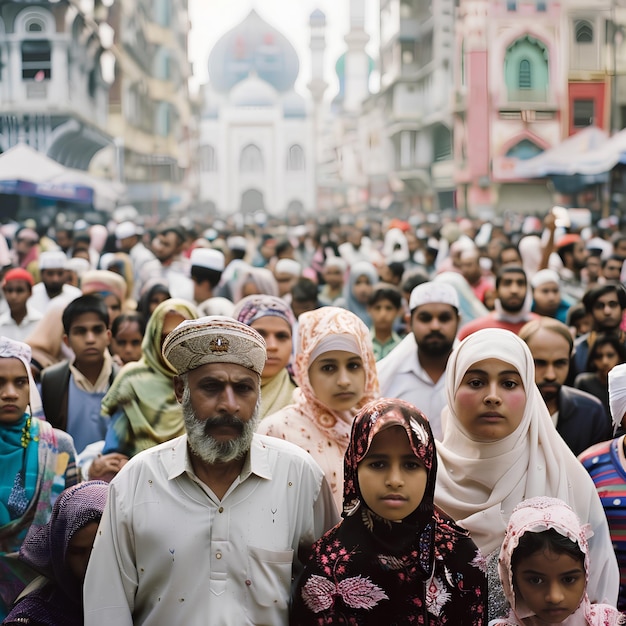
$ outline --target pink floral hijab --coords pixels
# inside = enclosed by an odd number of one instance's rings
[[[510,613],[506,619],[497,621],[496,626],[531,626],[537,622],[534,614],[522,599],[515,594],[511,561],[515,550],[524,534],[531,532],[538,533],[552,529],[576,544],[584,556],[584,564],[586,583],[589,577],[589,552],[588,539],[593,533],[589,524],[582,524],[572,508],[560,499],[540,496],[528,499],[519,504],[512,512],[501,549],[498,565],[500,578],[505,595],[511,607]],[[624,616],[615,608],[605,604],[591,604],[586,591],[577,611],[562,622],[562,626],[611,626],[624,623]]]
[[[368,328],[354,313],[340,307],[326,306],[315,310],[303,313],[299,318],[298,346],[295,361],[295,378],[300,388],[294,392],[295,403],[298,410],[316,423],[320,430],[328,433],[328,437],[337,441],[346,449],[348,443],[353,419],[358,410],[370,401],[379,396],[379,386],[376,371],[376,364]],[[308,372],[317,348],[321,341],[333,335],[346,335],[351,337],[358,347],[359,355],[362,359],[366,378],[363,396],[351,412],[341,413],[333,410],[318,400],[311,385]]]

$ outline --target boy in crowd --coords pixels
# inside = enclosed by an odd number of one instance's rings
[[[376,362],[386,356],[402,339],[398,333],[394,331],[394,325],[400,313],[402,306],[402,297],[399,290],[386,285],[376,287],[370,297],[367,311],[372,320],[370,331]]]
[[[28,301],[32,293],[32,288],[34,283],[32,275],[26,270],[21,267],[8,270],[2,282],[2,290],[9,309],[0,315],[0,335],[18,341],[24,341],[36,325],[43,315],[32,307]]]
[[[100,415],[100,403],[118,371],[108,350],[111,338],[108,310],[102,297],[94,293],[80,297],[68,304],[63,313],[64,341],[74,354],[73,362],[65,361],[42,370],[41,392],[45,416],[52,425],[69,433],[74,439],[76,450],[80,453],[87,445],[105,438],[108,421]]]

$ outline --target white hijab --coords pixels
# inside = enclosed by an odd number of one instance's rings
[[[619,574],[604,511],[591,478],[556,431],[544,401],[535,383],[533,358],[526,344],[513,332],[500,329],[484,329],[471,334],[454,350],[448,362],[446,376],[447,407],[443,412],[444,439],[436,444],[439,460],[435,503],[470,532],[473,539],[485,556],[498,549],[503,540],[509,517],[516,505],[528,498],[542,495],[559,498],[571,506],[583,523],[590,523],[595,535],[590,541],[591,563],[589,594],[592,601],[617,601]],[[487,358],[499,359],[515,367],[521,376],[527,399],[521,423],[515,431],[503,439],[492,442],[476,442],[461,425],[455,412],[455,395],[466,372],[473,364]]]

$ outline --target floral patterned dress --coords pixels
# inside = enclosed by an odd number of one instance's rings
[[[466,530],[458,526],[433,504],[437,462],[431,430],[426,418],[411,405],[399,400],[381,399],[366,405],[356,417],[345,459],[344,503],[343,520],[315,543],[311,557],[299,580],[294,593],[290,622],[294,626],[317,625],[428,625],[481,626],[487,623],[487,586],[484,560]],[[363,501],[358,483],[357,465],[365,456],[373,438],[381,429],[401,425],[407,433],[413,451],[428,472],[426,491],[418,508],[400,522],[392,522],[376,515]]]

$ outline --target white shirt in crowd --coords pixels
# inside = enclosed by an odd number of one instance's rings
[[[297,552],[301,546],[308,550],[319,536],[338,521],[330,490],[320,468],[308,454],[292,443],[256,434],[242,471],[221,500],[193,473],[185,435],[134,456],[112,482],[108,500],[90,560],[85,583],[85,624],[92,626],[161,626],[167,624],[239,626],[257,624],[287,625],[293,562],[299,564]]]

